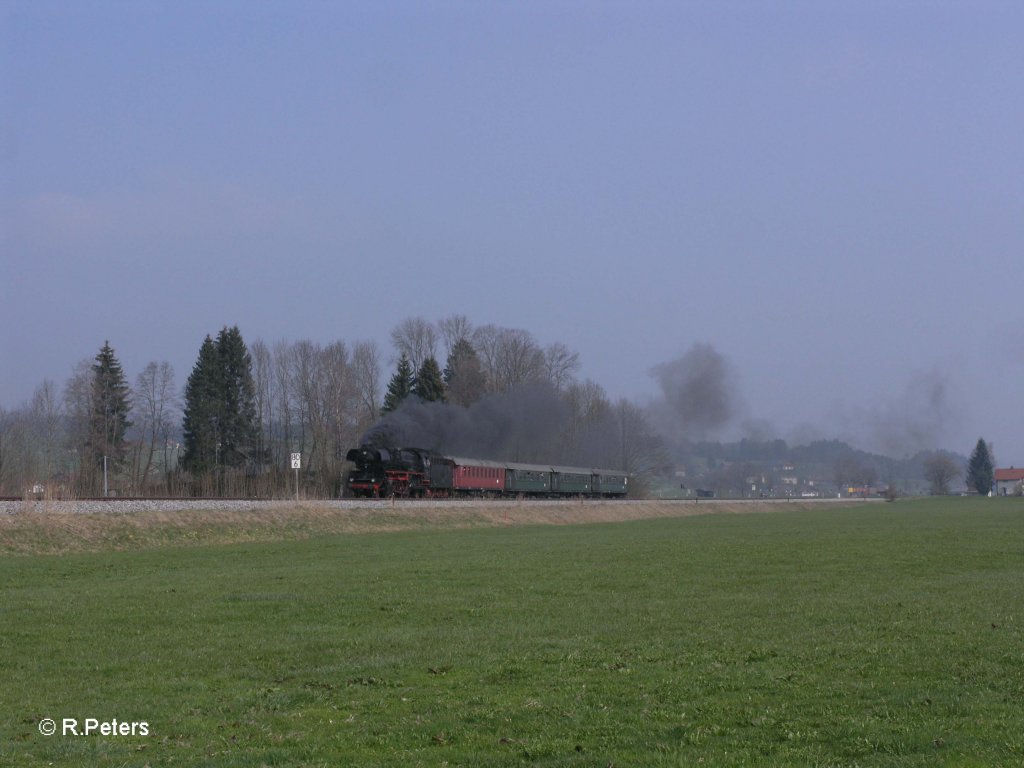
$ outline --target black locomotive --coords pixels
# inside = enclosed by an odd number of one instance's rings
[[[412,498],[466,496],[484,497],[523,496],[561,497],[578,496],[620,498],[628,494],[629,474],[614,470],[503,462],[447,456],[419,448],[393,448],[364,446],[349,450],[345,458],[355,465],[348,477],[347,487],[349,495],[368,498],[399,497]]]

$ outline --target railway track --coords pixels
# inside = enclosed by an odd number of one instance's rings
[[[128,496],[45,498],[30,496],[0,496],[0,502],[74,502],[78,501],[99,502],[114,502],[137,501],[143,502],[160,501],[275,501],[272,499],[261,499],[250,497],[184,497],[160,496],[132,497]],[[279,501],[286,501],[289,499],[283,499]]]

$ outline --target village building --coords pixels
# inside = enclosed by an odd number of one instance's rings
[[[1012,467],[1006,469],[996,469],[994,474],[995,486],[995,495],[1000,496],[1021,495],[1024,490],[1024,469],[1019,469]]]

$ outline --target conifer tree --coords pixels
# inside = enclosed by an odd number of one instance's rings
[[[252,361],[238,327],[222,328],[216,341],[217,352],[219,360],[222,391],[222,416],[220,428],[221,446],[221,462],[227,466],[242,466],[253,453],[257,440],[257,421],[255,401],[255,389],[252,373]]]
[[[443,377],[447,393],[446,398],[449,402],[464,406],[469,406],[483,395],[486,385],[486,378],[481,366],[479,358],[471,343],[465,339],[461,339],[454,344],[448,357]]]
[[[219,356],[213,339],[207,335],[200,349],[199,356],[185,386],[183,427],[184,451],[181,460],[183,468],[195,474],[202,474],[212,470],[218,465],[219,455],[221,412],[222,404],[220,394],[223,389]]]
[[[983,438],[979,438],[975,448],[971,455],[969,460],[966,480],[968,485],[982,495],[987,495],[991,490],[994,477],[994,468],[991,453]]]
[[[129,388],[121,366],[109,342],[105,341],[92,366],[93,374],[87,447],[89,463],[95,468],[102,470],[104,458],[118,470],[123,462],[127,451],[125,435],[132,422],[128,418],[131,405]]]
[[[399,360],[396,371],[389,383],[380,413],[387,413],[395,410],[403,400],[411,394],[413,387],[413,373],[411,365],[406,355],[402,354]]]
[[[254,450],[257,434],[255,398],[252,374],[252,362],[239,329],[235,327],[222,329],[215,342],[208,334],[202,345],[197,362],[186,384],[183,428],[185,449],[182,459],[183,468],[199,475],[221,467],[241,467]]]
[[[423,401],[445,401],[445,389],[440,368],[435,358],[431,356],[425,359],[418,372],[413,387],[413,393]]]

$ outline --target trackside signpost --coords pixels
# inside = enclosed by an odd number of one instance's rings
[[[295,483],[296,501],[299,502],[299,470],[301,467],[301,453],[295,452],[297,453],[291,453],[291,467],[295,472]]]

